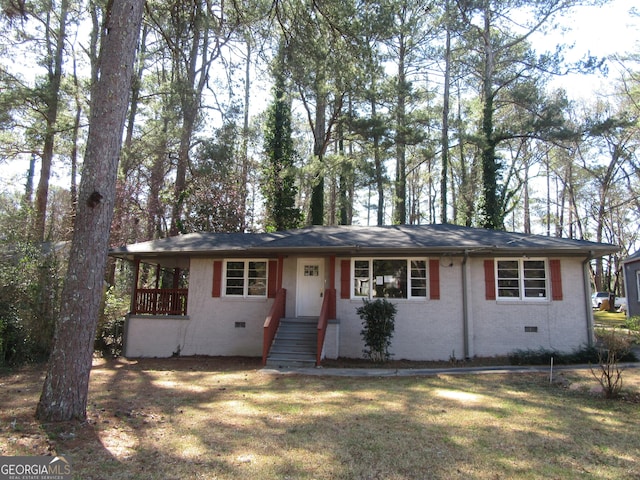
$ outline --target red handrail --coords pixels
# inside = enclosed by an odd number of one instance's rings
[[[316,366],[320,366],[322,358],[322,351],[329,319],[336,317],[336,289],[326,289],[325,292],[317,328]]]
[[[186,316],[187,312],[188,288],[174,289],[139,289],[135,289],[135,299],[133,303],[132,314],[172,315]]]
[[[264,322],[263,333],[263,347],[262,364],[266,366],[266,361],[281,318],[285,316],[286,298],[286,289],[280,288],[277,293],[270,311]]]

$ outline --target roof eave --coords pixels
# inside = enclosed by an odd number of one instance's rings
[[[395,247],[373,247],[354,245],[332,246],[271,247],[265,246],[214,250],[210,249],[151,251],[134,251],[118,249],[110,252],[109,256],[131,261],[138,259],[145,261],[166,261],[170,259],[181,259],[195,257],[246,257],[251,256],[266,257],[286,255],[323,255],[332,254],[337,256],[354,255],[358,256],[391,255],[420,255],[424,256],[441,255],[454,255],[476,257],[497,256],[564,256],[597,258],[609,254],[619,252],[619,248],[615,246],[592,246],[581,248],[568,247],[558,248],[530,247],[471,246],[421,246],[401,248]]]

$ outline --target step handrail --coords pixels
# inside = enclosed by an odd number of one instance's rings
[[[285,315],[286,297],[286,289],[282,288],[277,291],[277,293],[272,306],[268,315],[265,320],[263,328],[263,349],[262,362],[263,366],[266,365],[268,355],[274,338],[279,326],[280,320]]]
[[[330,288],[325,290],[323,301],[317,327],[317,337],[316,360],[316,366],[320,366],[322,359],[322,354],[328,321],[328,320],[336,317],[336,290]]]

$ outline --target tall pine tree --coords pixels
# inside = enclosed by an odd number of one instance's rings
[[[301,223],[301,212],[295,205],[297,190],[295,183],[295,168],[294,161],[295,155],[292,137],[290,98],[287,93],[285,70],[285,58],[284,49],[282,44],[274,68],[274,99],[268,110],[264,136],[266,159],[262,189],[266,201],[265,210],[265,226],[268,231],[280,231],[299,227]]]

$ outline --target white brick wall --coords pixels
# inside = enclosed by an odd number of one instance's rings
[[[129,318],[126,355],[132,357],[143,356],[168,357],[179,348],[182,355],[262,356],[263,323],[272,305],[272,299],[246,299],[212,298],[213,259],[194,259],[191,263],[189,284],[188,319],[163,319],[138,316]],[[587,343],[587,309],[584,297],[582,259],[562,259],[563,300],[538,303],[511,303],[485,299],[483,258],[469,258],[468,263],[469,352],[470,356],[485,356],[504,355],[516,349],[532,349],[543,348],[569,351]],[[440,300],[393,300],[398,309],[391,349],[394,359],[433,360],[448,360],[452,355],[459,359],[464,357],[462,286],[462,257],[454,257],[440,264]],[[331,326],[325,344],[325,352],[330,359],[336,356],[361,358],[364,346],[360,334],[362,324],[355,310],[362,305],[362,300],[340,299],[340,258],[336,258],[337,316],[340,325]],[[292,256],[285,258],[283,287],[287,289],[287,316],[295,316],[297,257]],[[525,332],[525,327],[537,327],[537,333]],[[236,322],[244,322],[246,328],[236,328]]]

